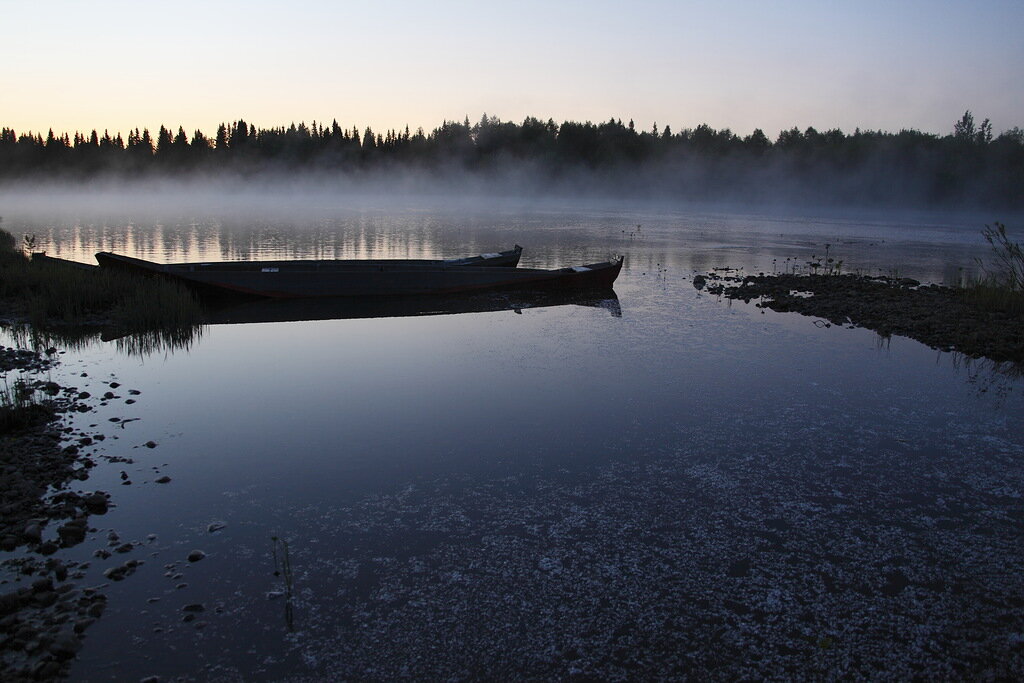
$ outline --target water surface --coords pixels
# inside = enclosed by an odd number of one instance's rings
[[[8,217],[7,230],[33,232],[50,255],[87,261],[95,251],[110,250],[159,261],[280,258],[447,257],[524,245],[523,266],[552,267],[627,256],[613,301],[434,316],[209,325],[190,347],[142,356],[110,341],[67,352],[54,378],[95,393],[116,377],[118,398],[70,423],[109,435],[95,453],[135,460],[98,465],[85,488],[111,491],[117,508],[93,521],[99,531],[66,557],[88,559],[110,529],[141,545],[131,555],[147,562],[133,577],[107,587],[110,608],[90,630],[72,674],[90,680],[183,676],[255,679],[532,674],[544,676],[708,673],[727,675],[861,672],[992,675],[1021,673],[1024,410],[1019,374],[894,338],[720,300],[693,289],[693,273],[722,266],[768,272],[793,267],[828,249],[849,270],[892,272],[927,281],[950,281],[985,253],[976,220],[938,216],[865,217],[733,214],[628,208],[454,209],[434,205],[325,211],[317,218],[260,222],[168,217],[164,223]],[[98,584],[116,558],[93,562],[89,579]],[[206,607],[194,622],[182,622],[184,604]],[[184,561],[192,548],[208,553],[198,564]],[[284,580],[284,541],[292,580]],[[126,405],[128,387],[143,392]]]

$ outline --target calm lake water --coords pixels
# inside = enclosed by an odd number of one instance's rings
[[[312,210],[302,219],[47,219],[4,216],[6,230],[31,233],[50,255],[89,262],[102,249],[159,261],[283,258],[448,257],[525,246],[522,266],[553,267],[627,257],[612,300],[451,315],[208,325],[187,347],[142,354],[115,340],[66,351],[52,378],[100,396],[115,379],[117,399],[66,421],[77,430],[108,437],[91,451],[101,460],[83,489],[111,491],[116,508],[92,520],[97,533],[59,557],[92,561],[84,586],[104,583],[102,571],[131,557],[146,562],[132,577],[107,586],[108,610],[90,629],[71,675],[79,680],[130,680],[149,675],[223,680],[495,676],[750,675],[1021,675],[1024,671],[1024,384],[1017,373],[894,338],[712,298],[691,286],[694,272],[729,266],[751,272],[783,270],[829,250],[845,269],[951,283],[987,251],[980,234],[985,218],[933,215],[762,215],[625,207],[466,208],[429,205]],[[111,530],[138,546],[128,555],[92,558]],[[205,609],[187,623],[182,608],[196,602]],[[192,565],[184,558],[195,548],[207,556]]]

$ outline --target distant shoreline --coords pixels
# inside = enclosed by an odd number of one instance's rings
[[[243,120],[220,125],[215,135],[170,129],[130,131],[126,140],[118,133],[36,133],[0,128],[0,181],[143,179],[161,181],[207,175],[277,176],[282,183],[302,182],[313,173],[352,181],[369,177],[390,180],[390,192],[447,179],[459,189],[485,184],[534,193],[577,192],[624,197],[841,203],[851,205],[955,206],[972,205],[1005,209],[1024,208],[1024,131],[1015,127],[996,136],[988,119],[976,125],[969,110],[945,137],[910,129],[895,133],[858,129],[854,132],[790,128],[771,140],[760,128],[745,137],[704,124],[674,132],[668,127],[644,131],[614,118],[602,123],[544,120],[528,116],[521,124],[485,116],[478,123],[446,121],[431,131],[390,130],[385,133],[314,122],[259,129]]]

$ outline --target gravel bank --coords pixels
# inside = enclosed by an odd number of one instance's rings
[[[780,312],[795,312],[824,319],[835,325],[853,325],[871,329],[884,336],[897,335],[909,337],[936,349],[958,352],[973,358],[985,357],[998,362],[1024,363],[1024,317],[1000,311],[983,310],[970,304],[957,290],[936,285],[924,285],[909,279],[878,278],[852,275],[812,275],[782,274],[739,277],[712,273],[694,278],[694,285],[730,299],[746,301],[759,300],[758,305]]]

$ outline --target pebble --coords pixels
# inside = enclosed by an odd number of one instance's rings
[[[28,542],[39,543],[41,540],[41,528],[39,524],[31,523],[25,527],[22,535]]]
[[[206,554],[200,550],[193,550],[188,554],[187,559],[190,562],[197,562],[205,558]]]

